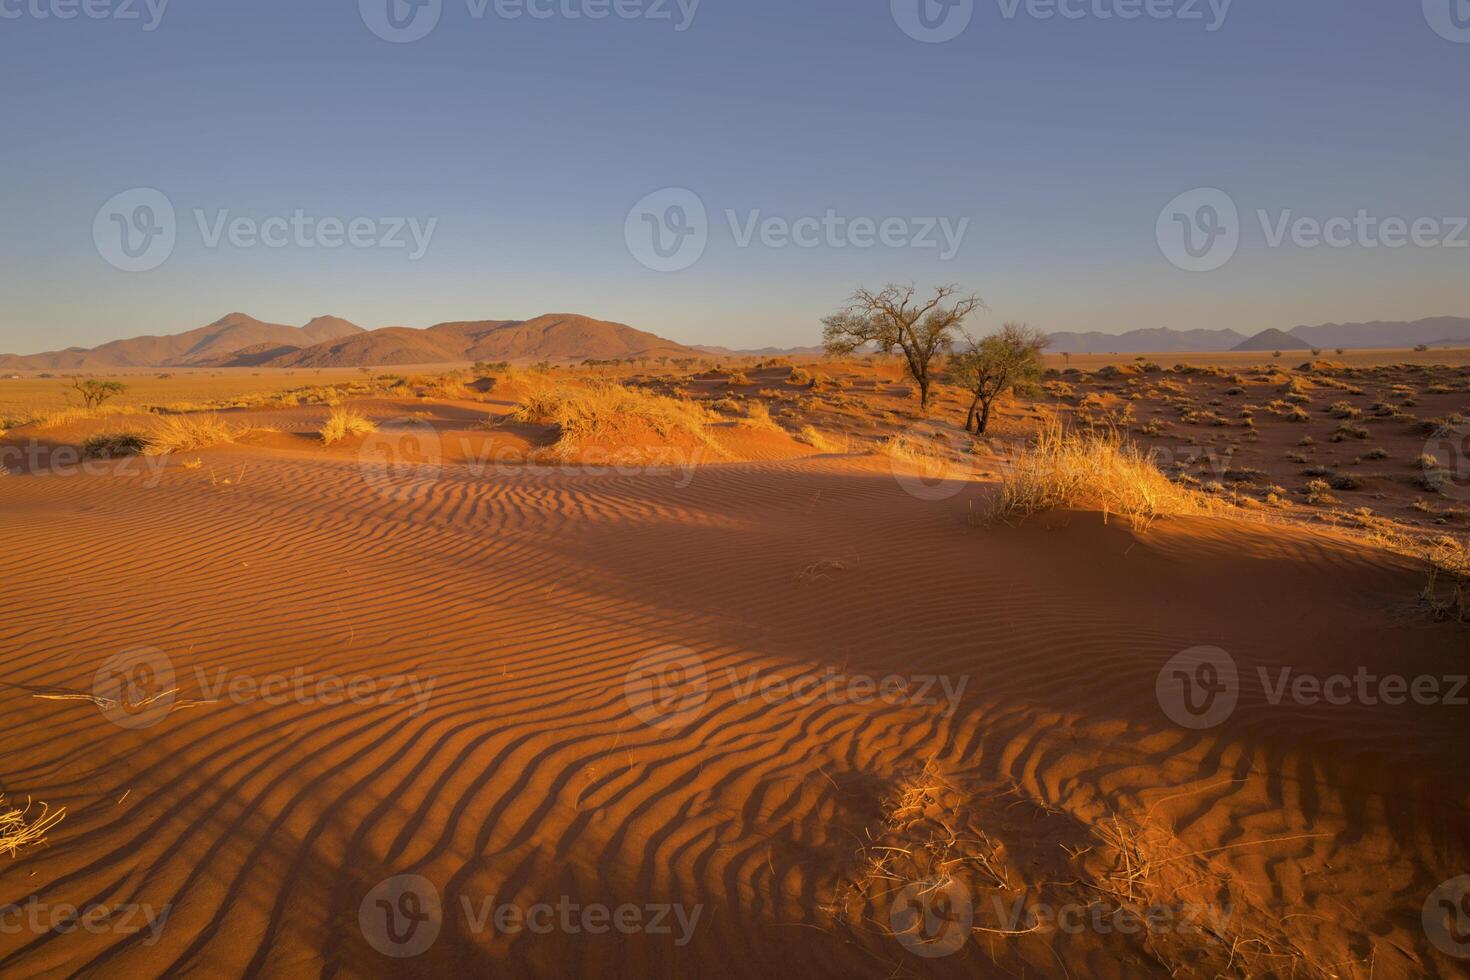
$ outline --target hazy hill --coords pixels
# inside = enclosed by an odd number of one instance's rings
[[[1420,344],[1438,345],[1470,343],[1470,318],[1454,317],[1436,317],[1412,321],[1378,321],[1362,323],[1332,323],[1315,326],[1297,326],[1289,332],[1312,347],[1328,349],[1338,347],[1376,349],[1410,347]]]
[[[1152,328],[1131,331],[1117,335],[1096,332],[1078,333],[1064,332],[1051,334],[1053,352],[1084,353],[1164,353],[1227,350],[1246,340],[1246,336],[1233,330],[1188,330],[1178,331],[1167,328]]]
[[[1089,353],[1154,353],[1306,349],[1310,348],[1379,349],[1410,348],[1419,344],[1442,346],[1470,344],[1470,318],[1437,317],[1413,321],[1377,321],[1366,323],[1331,323],[1314,326],[1298,326],[1286,331],[1273,328],[1249,337],[1234,330],[1174,330],[1166,328],[1136,330],[1116,335],[1095,332],[1083,333],[1052,333],[1052,352]]]
[[[574,360],[693,355],[695,350],[629,326],[573,314],[547,314],[528,321],[496,320],[449,322],[424,329],[392,327],[369,331],[336,317],[319,316],[300,328],[259,321],[235,312],[206,327],[173,336],[143,337],[115,341],[90,350],[77,348],[28,356],[0,355],[0,369],[39,370],[103,370],[108,368],[213,367],[346,367],[440,363],[483,360]]]
[[[1232,350],[1239,351],[1301,350],[1312,346],[1299,338],[1279,329],[1272,328],[1263,331],[1235,346]]]
[[[187,366],[205,363],[244,349],[270,345],[278,347],[302,347],[361,332],[361,328],[338,318],[318,317],[301,328],[261,321],[242,313],[232,313],[209,325],[175,335],[147,336],[115,341],[91,349],[73,348],[27,356],[6,355],[0,358],[0,367],[39,370],[94,370],[123,367]]]

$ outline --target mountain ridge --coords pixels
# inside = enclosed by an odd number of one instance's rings
[[[0,355],[0,370],[97,370],[121,368],[220,367],[362,367],[486,360],[577,360],[698,354],[694,349],[627,325],[574,314],[546,314],[527,320],[454,321],[421,328],[394,326],[368,330],[335,316],[317,316],[301,327],[267,323],[241,313],[232,313],[206,326],[174,335],[129,338],[90,348],[71,348],[32,355]]]

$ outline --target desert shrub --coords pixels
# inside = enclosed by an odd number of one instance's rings
[[[25,810],[18,810],[9,805],[4,796],[0,793],[0,853],[9,853],[12,858],[23,848],[45,842],[47,832],[66,816],[65,806],[53,811],[47,805],[41,804],[39,815],[31,816],[32,807],[28,804]]]
[[[1065,429],[1054,417],[1046,421],[1033,444],[1015,457],[990,510],[993,518],[1007,521],[1041,511],[1084,505],[1097,506],[1145,525],[1161,516],[1205,513],[1209,505],[1196,495],[1170,481],[1143,452],[1111,430],[1078,431]]]
[[[769,408],[764,402],[754,401],[746,406],[745,417],[739,421],[742,426],[755,429],[780,432],[784,431],[771,417]]]
[[[666,437],[682,433],[708,444],[712,444],[706,428],[711,416],[703,406],[688,399],[663,396],[635,390],[609,381],[594,381],[584,386],[564,384],[543,387],[532,392],[512,415],[513,420],[533,424],[554,425],[561,431],[560,448],[565,452],[579,441],[618,437],[627,433],[631,426],[645,426]]]
[[[116,432],[94,435],[84,440],[81,446],[83,455],[88,458],[108,459],[138,455],[146,449],[147,441],[143,436],[132,432]]]
[[[755,384],[743,371],[735,371],[729,377],[726,384],[731,387],[740,386],[750,386]]]
[[[243,427],[234,426],[215,415],[180,415],[162,417],[155,422],[153,428],[147,435],[146,454],[152,456],[167,455],[176,452],[197,450],[234,442],[237,437],[247,430]]]
[[[811,385],[813,382],[813,375],[808,371],[799,367],[793,367],[787,379],[788,382],[795,385]]]
[[[846,452],[846,439],[838,440],[824,434],[811,425],[804,425],[793,437],[796,441],[809,446],[821,452]]]
[[[324,445],[331,445],[352,436],[369,434],[377,429],[376,425],[356,411],[339,406],[334,408],[318,431]]]
[[[1330,494],[1331,487],[1325,480],[1317,479],[1308,482],[1304,490],[1309,504],[1317,506],[1325,506],[1338,503],[1337,499]]]

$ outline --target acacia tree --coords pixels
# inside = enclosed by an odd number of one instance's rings
[[[1043,375],[1044,367],[1041,354],[1051,341],[1045,333],[1024,324],[1006,323],[1001,330],[978,341],[966,334],[968,347],[950,361],[950,379],[974,394],[965,423],[966,431],[982,434],[987,430],[993,404],[1008,391],[1023,391],[1036,385]]]
[[[922,412],[928,408],[934,379],[932,369],[936,357],[949,351],[965,318],[984,304],[976,296],[954,299],[958,291],[956,286],[940,286],[931,300],[921,303],[915,300],[916,286],[889,285],[876,294],[864,288],[855,293],[844,310],[824,319],[823,342],[828,354],[845,357],[866,344],[874,344],[881,353],[899,352],[904,356],[907,375],[918,385]]]
[[[87,410],[94,410],[106,401],[126,391],[126,386],[120,382],[91,379],[71,378],[71,387],[79,393]]]

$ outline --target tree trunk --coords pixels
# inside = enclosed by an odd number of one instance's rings
[[[976,428],[977,420],[977,411],[980,401],[980,396],[976,393],[968,410],[965,426],[965,432],[980,431]]]
[[[987,430],[992,406],[992,402],[988,401],[984,403],[976,432],[978,434],[984,434]]]
[[[921,406],[921,414],[926,414],[928,409],[930,398],[930,383],[926,378],[917,382],[920,388]]]

